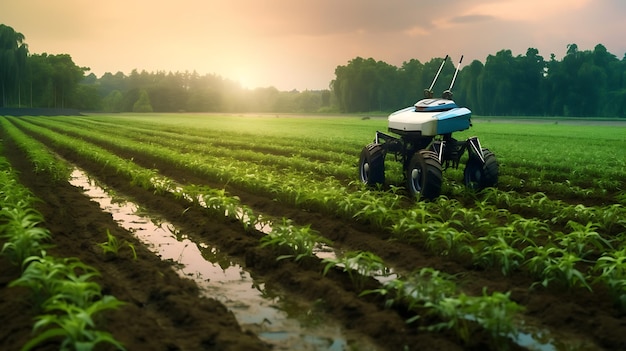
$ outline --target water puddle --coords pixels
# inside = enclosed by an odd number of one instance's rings
[[[82,170],[74,169],[70,183],[85,190],[85,194],[100,204],[101,208],[112,215],[119,225],[129,230],[152,251],[164,260],[170,260],[176,263],[175,268],[180,275],[195,281],[205,296],[219,300],[235,315],[242,328],[252,331],[265,341],[273,345],[275,350],[328,350],[332,351],[353,350],[377,350],[373,343],[362,336],[350,335],[321,311],[321,306],[300,301],[291,300],[266,288],[263,283],[256,282],[239,263],[209,244],[190,240],[187,235],[179,231],[171,224],[143,211],[135,203],[114,198],[87,176]],[[555,341],[555,334],[533,327],[529,321],[521,321],[518,332],[507,336],[515,343],[526,350],[555,351],[582,348],[595,350],[592,344],[563,336],[559,338],[561,342]],[[321,244],[313,252],[320,259],[328,258],[335,259],[342,255],[329,246]],[[398,273],[391,268],[381,272],[371,272],[370,276],[383,284],[398,277]],[[268,220],[255,228],[267,234],[272,231],[272,222]],[[238,210],[238,217],[245,219],[245,212]],[[197,198],[196,203],[205,204]],[[173,191],[183,191],[179,187]]]
[[[145,213],[135,203],[114,198],[92,180],[82,170],[74,169],[70,184],[84,189],[85,194],[98,203],[102,209],[111,214],[117,223],[131,232],[152,251],[164,260],[171,260],[176,263],[175,268],[180,275],[195,281],[205,296],[219,300],[235,315],[242,328],[253,332],[266,342],[273,345],[275,350],[376,350],[376,347],[362,336],[350,335],[337,323],[331,320],[314,304],[298,301],[293,301],[266,288],[263,283],[256,282],[240,264],[207,243],[191,241],[186,234],[179,231],[172,224]],[[329,255],[327,247],[323,252]]]

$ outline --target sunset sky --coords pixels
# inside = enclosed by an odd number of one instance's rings
[[[559,60],[565,55],[567,44],[576,43],[580,50],[593,50],[596,44],[602,44],[621,60],[626,52],[626,1],[620,0],[390,0],[181,0],[174,1],[132,0],[85,1],[81,0],[1,0],[0,5],[0,22],[25,35],[31,53],[70,54],[77,65],[89,67],[99,78],[105,72],[129,74],[132,69],[155,71],[196,71],[200,74],[216,74],[239,82],[246,88],[274,86],[280,90],[326,89],[334,76],[335,68],[358,56],[383,61],[399,67],[404,62],[414,58],[423,62],[449,54],[455,62],[463,53],[465,65],[476,59],[485,62],[486,57],[503,49],[511,49],[514,55],[524,55],[529,47],[537,48],[546,61],[553,52]]]

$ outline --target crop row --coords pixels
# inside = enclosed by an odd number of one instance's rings
[[[487,124],[480,133],[481,137],[498,156],[503,174],[512,179],[501,179],[500,185],[510,185],[512,190],[535,191],[554,191],[556,196],[567,195],[575,190],[581,194],[577,195],[582,199],[587,195],[605,192],[609,194],[625,190],[624,175],[626,168],[626,159],[617,155],[623,154],[624,140],[622,128],[592,127],[583,128],[551,125],[525,125],[523,131],[503,124]],[[590,189],[594,192],[584,193],[583,189]],[[577,187],[581,189],[569,189],[570,187]]]
[[[198,128],[186,129],[182,127],[134,121],[122,124],[108,119],[91,117],[63,120],[55,123],[78,125],[84,129],[115,128],[118,135],[123,135],[141,142],[168,145],[173,148],[187,152],[194,151],[221,157],[230,162],[237,160],[251,161],[274,167],[291,167],[312,172],[314,177],[329,175],[342,179],[354,178],[354,160],[362,145],[350,141],[325,138],[258,137],[236,132]],[[589,149],[584,148],[588,162],[573,170],[571,158],[561,157],[570,152],[571,146],[557,145],[550,144],[550,150],[554,150],[552,159],[544,160],[527,156],[529,152],[534,155],[538,152],[532,148],[520,148],[519,143],[510,148],[495,144],[494,149],[506,150],[500,158],[501,167],[500,188],[509,190],[529,192],[541,191],[561,197],[577,199],[584,202],[588,199],[596,199],[603,200],[623,190],[624,163],[607,152],[599,153],[589,153]],[[394,172],[387,172],[393,184],[403,184],[400,170],[396,167]],[[462,171],[451,169],[447,171],[449,179],[462,179]],[[511,140],[487,134],[489,138],[505,145],[510,145]],[[606,151],[610,145],[601,144],[597,149]],[[395,162],[389,162],[390,168],[394,169]],[[562,155],[555,158],[554,154]],[[578,157],[579,153],[573,155]]]
[[[485,201],[501,209],[528,214],[544,220],[551,224],[560,223],[562,227],[571,220],[584,224],[588,222],[595,222],[607,235],[616,234],[625,229],[620,217],[624,211],[622,206],[614,205],[599,207],[588,207],[581,205],[571,205],[558,201],[552,201],[544,193],[535,193],[531,195],[521,195],[512,191],[503,192],[492,189],[480,200],[480,206],[484,206]],[[228,164],[229,158],[211,157],[210,153],[194,152],[185,153],[182,159],[180,149],[173,147],[168,143],[164,148],[155,142],[139,144],[127,139],[116,136],[99,137],[97,132],[80,133],[100,142],[106,141],[136,153],[156,155],[162,160],[173,163],[178,167],[187,167],[203,176],[211,175],[210,170],[201,166],[203,160],[210,167],[217,169],[222,164]],[[251,173],[256,174],[261,180],[266,179],[269,185],[274,185],[272,180],[276,175],[269,171],[267,167],[259,167],[255,164],[240,163],[244,173],[242,177],[246,178]],[[307,181],[302,187],[310,187],[313,182],[309,172],[302,171]],[[450,192],[455,195],[463,195],[464,189],[452,186]],[[324,186],[340,184],[333,179],[323,178]],[[290,169],[300,169],[301,160],[296,160]],[[295,174],[289,174],[299,180],[304,176]],[[296,199],[301,199],[305,197],[299,194],[292,197]],[[432,209],[437,212],[447,210],[444,208]],[[395,222],[379,219],[375,222]],[[227,167],[229,171],[235,172],[238,170]],[[384,197],[382,193],[376,193],[377,197]],[[198,161],[187,162],[192,157]],[[395,196],[391,203],[397,203]],[[223,174],[228,172],[218,171],[217,173]],[[226,179],[228,183],[233,179]],[[73,132],[79,132],[73,128]],[[353,216],[353,212],[347,214]]]
[[[149,142],[138,143],[133,139],[108,135],[104,136],[96,131],[85,131],[85,129],[69,128],[72,132],[84,138],[88,137],[93,140],[140,154],[157,155],[162,159],[174,163],[176,167],[187,167],[198,174],[211,177],[211,171],[202,166],[202,161],[207,165],[215,166],[216,173],[221,173],[218,165],[229,165],[236,161],[241,168],[247,169],[246,173],[255,173],[261,180],[268,179],[270,185],[277,172],[270,172],[271,168],[257,162],[249,163],[240,156],[241,150],[232,150],[228,156],[214,156],[210,147],[202,149],[199,145],[197,149],[203,151],[190,152],[184,144],[177,147],[167,141],[153,140]],[[303,174],[308,185],[321,178],[312,171],[326,165],[318,165],[308,166],[304,159],[294,158],[293,161],[287,158],[282,158],[280,165],[288,165],[288,167],[279,169],[281,174],[286,169]],[[453,197],[463,193],[463,189],[457,184],[452,182],[444,188],[447,195]],[[352,171],[350,165],[345,164],[338,166],[344,176]],[[557,213],[559,209],[565,205],[550,206],[556,210],[548,213]],[[532,210],[532,206],[518,206],[524,211]],[[326,176],[320,180],[326,186],[330,181]],[[514,192],[510,191],[500,197],[512,197]],[[510,205],[509,201],[499,202],[498,206]],[[539,208],[536,212],[543,213],[545,206]],[[270,157],[268,163],[277,163]],[[197,167],[189,163],[198,163]],[[573,211],[561,211],[568,214]],[[184,153],[183,159],[179,156]],[[548,204],[548,201],[542,203]]]
[[[227,163],[233,162],[232,155],[236,156],[236,161],[244,161],[256,165],[277,170],[286,169],[307,173],[323,178],[333,175],[344,179],[353,177],[354,171],[353,164],[315,161],[293,154],[287,156],[270,154],[246,149],[240,150],[215,146],[199,140],[191,140],[180,136],[176,138],[161,136],[146,136],[135,131],[119,128],[113,139],[108,136],[88,128],[73,126],[62,123],[51,123],[47,121],[34,121],[34,123],[65,133],[71,133],[86,139],[118,147],[123,147],[132,151],[141,152],[145,149],[144,145],[156,145],[185,154],[193,154],[209,156],[213,156],[214,162]]]
[[[387,299],[387,306],[396,305],[406,308],[417,314],[409,321],[414,321],[423,316],[436,316],[444,322],[425,326],[427,330],[453,329],[465,343],[469,343],[472,332],[479,328],[487,330],[495,343],[500,344],[516,330],[513,321],[521,307],[509,300],[508,295],[496,292],[475,297],[459,293],[451,277],[446,277],[441,273],[431,269],[421,271],[417,274],[406,279],[398,276],[378,289],[362,292],[366,294],[379,293]],[[110,154],[96,159],[122,174],[127,174],[130,181],[159,193],[168,192],[205,208],[212,213],[236,219],[248,230],[268,225],[268,219],[256,214],[249,208],[239,202],[238,198],[230,196],[222,190],[216,190],[205,187],[190,186],[174,187],[174,182],[164,177],[152,174],[150,170],[146,172],[152,175],[149,183],[133,180],[132,177],[142,173],[139,166],[129,166],[127,162]],[[284,217],[281,221],[271,221],[271,231],[261,239],[261,246],[280,247],[287,248],[290,253],[277,256],[278,260],[291,258],[297,261],[305,257],[312,257],[314,248],[322,244],[331,243],[308,226],[297,226]],[[362,257],[376,257],[372,254],[366,255],[360,253],[358,262],[345,264],[346,260],[326,260],[327,265],[326,270],[342,266],[349,271],[351,277],[355,283],[369,276],[372,269],[365,266],[372,263]],[[103,150],[79,141],[80,149],[86,154],[107,154]],[[64,137],[60,137],[54,141],[62,145]],[[129,168],[135,169],[129,173]],[[350,269],[355,269],[354,275]]]
[[[492,189],[488,190],[481,200],[475,200],[473,208],[461,206],[458,201],[442,198],[433,203],[418,203],[407,209],[402,196],[391,192],[380,192],[367,189],[353,192],[331,178],[322,185],[294,173],[279,175],[252,165],[244,167],[227,166],[196,154],[197,160],[190,160],[188,153],[184,159],[174,151],[152,145],[138,145],[136,151],[145,152],[214,180],[236,185],[252,191],[269,194],[284,202],[305,208],[343,216],[348,219],[353,218],[390,231],[400,240],[420,243],[435,253],[458,258],[470,258],[476,265],[500,269],[506,276],[520,269],[527,269],[542,285],[555,284],[572,287],[579,286],[590,288],[590,282],[603,283],[613,288],[617,301],[621,301],[624,289],[613,282],[616,278],[607,278],[605,272],[616,270],[602,266],[611,260],[597,257],[619,257],[624,237],[623,207],[617,205],[601,208],[568,205],[557,201],[552,201],[542,194],[524,197]],[[503,207],[549,215],[544,219],[527,219],[507,211]],[[550,226],[558,222],[564,231],[553,231]],[[52,132],[28,126],[45,134]],[[152,178],[155,173],[150,169],[147,179]],[[588,270],[580,272],[581,263]],[[618,233],[613,238],[608,233]],[[72,138],[68,138],[68,143],[73,143]],[[601,235],[598,228],[604,229]],[[75,149],[86,149],[82,146]]]
[[[175,126],[162,126],[152,123],[143,124],[134,122],[129,124],[120,124],[108,119],[102,120],[91,118],[81,118],[59,121],[58,122],[71,124],[89,128],[115,128],[117,133],[130,136],[142,135],[158,139],[175,140],[184,143],[188,146],[196,144],[201,144],[224,148],[231,150],[257,150],[265,154],[284,155],[290,156],[295,155],[301,156],[311,160],[342,162],[351,162],[353,154],[358,154],[360,150],[359,146],[350,147],[333,142],[329,142],[319,138],[314,139],[308,138],[297,138],[284,136],[280,137],[272,137],[252,138],[246,134],[194,128],[190,129],[185,129]]]
[[[42,313],[37,316],[33,329],[35,336],[24,345],[22,350],[30,350],[51,339],[61,338],[61,349],[93,349],[97,344],[108,343],[121,350],[123,346],[108,333],[97,328],[93,316],[102,312],[120,307],[123,303],[110,295],[102,295],[100,286],[91,280],[100,274],[93,268],[74,258],[57,258],[47,254],[45,250],[51,246],[47,243],[51,238],[51,233],[41,225],[45,221],[42,215],[32,207],[35,200],[29,190],[20,184],[10,165],[4,158],[0,158],[0,238],[4,242],[0,253],[22,270],[22,275],[8,285],[12,287],[21,286],[29,289],[35,305]],[[32,158],[33,163],[37,166],[41,165],[38,158]],[[13,137],[20,133],[8,132]],[[28,142],[19,145],[34,145]]]
[[[194,151],[222,158],[229,162],[236,160],[250,161],[274,167],[291,167],[311,172],[311,176],[321,177],[329,175],[342,179],[354,178],[354,159],[361,146],[348,141],[323,138],[263,137],[252,137],[243,133],[219,131],[197,128],[191,130],[176,126],[134,121],[122,124],[108,119],[90,117],[62,120],[56,120],[54,124],[75,125],[83,129],[115,128],[119,136],[126,136],[140,142],[162,144],[186,152]],[[528,152],[537,153],[531,149],[521,149],[519,143],[511,150],[498,145],[493,148],[506,149],[500,158],[502,174],[500,178],[500,188],[509,190],[529,192],[541,191],[561,197],[577,199],[584,202],[588,199],[600,199],[593,202],[602,201],[623,189],[623,168],[615,162],[625,162],[614,159],[606,159],[606,153],[587,155],[591,162],[571,171],[572,162],[567,162],[568,158],[560,157],[545,161],[527,157]],[[400,170],[396,166],[396,171],[387,173],[393,184],[403,184]],[[449,179],[462,179],[462,171],[451,169],[447,171]],[[560,145],[550,145],[555,149],[554,153],[565,154],[569,149],[557,150]],[[512,141],[494,137],[498,142],[507,145]],[[389,162],[390,168],[393,169],[395,162]],[[607,144],[599,149],[606,150]]]
[[[56,157],[48,152],[48,149],[42,144],[36,140],[29,137],[17,128],[6,119],[0,117],[0,125],[6,134],[11,138],[27,157],[34,167],[34,173],[43,173],[49,177],[52,181],[66,181],[70,176],[70,168],[66,163],[62,162]]]

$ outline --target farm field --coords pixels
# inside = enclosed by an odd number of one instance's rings
[[[354,335],[370,336],[375,348],[383,350],[464,349],[612,350],[626,348],[626,155],[626,127],[617,123],[607,126],[571,124],[561,120],[550,123],[500,123],[495,119],[478,118],[471,129],[454,135],[458,139],[475,135],[495,154],[500,165],[499,185],[476,194],[462,185],[463,168],[445,170],[442,196],[431,202],[407,198],[400,166],[388,161],[385,187],[370,189],[356,183],[358,154],[373,138],[376,130],[386,131],[385,118],[254,115],[145,114],[68,117],[0,117],[2,170],[16,187],[24,187],[33,195],[32,206],[43,219],[29,227],[46,228],[50,235],[44,238],[46,256],[74,257],[100,272],[92,278],[102,289],[89,302],[109,296],[126,303],[98,312],[95,325],[112,338],[99,344],[102,349],[116,349],[116,341],[130,350],[263,350],[277,347],[242,325],[219,300],[203,296],[193,281],[180,278],[171,267],[175,262],[163,261],[68,181],[74,164],[118,195],[128,197],[148,211],[157,213],[194,238],[207,242],[246,267],[263,285],[319,307]],[[0,328],[1,349],[18,349],[34,337],[33,326],[45,310],[61,314],[57,305],[26,289],[28,284],[14,284],[40,257],[23,264],[8,233],[11,203],[2,203],[0,243],[6,248],[0,256],[0,313],[13,323]],[[101,244],[111,240],[108,234],[127,244],[116,253],[105,253]],[[37,350],[57,350],[64,337],[58,335],[42,342]],[[314,254],[321,245],[332,248],[337,255],[321,258]],[[40,249],[25,257],[39,257]]]

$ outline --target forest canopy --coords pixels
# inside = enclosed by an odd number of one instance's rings
[[[423,89],[429,87],[443,59],[433,58],[424,64],[414,58],[397,67],[374,59],[357,57],[335,68],[335,78],[329,84],[329,90],[280,91],[273,87],[250,89],[244,88],[238,83],[215,74],[200,75],[196,72],[150,72],[134,70],[127,75],[121,72],[104,74],[98,78],[86,67],[77,67],[69,54],[30,54],[23,34],[6,25],[0,24],[0,107],[73,108],[83,110],[111,112],[270,112],[283,113],[338,112],[351,113],[374,112],[390,112],[413,104],[422,97]],[[626,56],[620,60],[600,43],[591,50],[580,50],[576,44],[568,44],[566,55],[559,61],[552,53],[547,61],[535,48],[529,48],[525,55],[514,56],[511,50],[505,49],[487,57],[484,63],[476,60],[462,67],[455,81],[454,98],[457,104],[469,107],[477,115],[521,116],[616,117],[626,117]],[[433,90],[438,95],[448,88],[455,70],[455,64],[449,63],[445,65]]]

